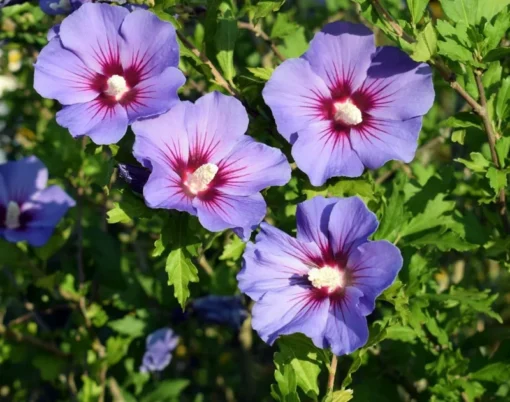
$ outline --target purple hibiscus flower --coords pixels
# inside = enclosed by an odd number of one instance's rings
[[[57,186],[46,187],[48,176],[48,169],[35,157],[29,157],[21,160],[0,165],[0,235],[10,242],[26,241],[33,246],[38,247],[44,245],[50,238],[55,227],[69,209],[75,205],[75,201],[66,194],[64,190]]]
[[[66,18],[60,26],[58,34],[42,50],[35,65],[34,87],[42,96],[57,100],[65,106],[57,115],[57,122],[68,129],[74,137],[88,135],[97,144],[110,144],[119,141],[126,132],[128,125],[140,118],[158,115],[167,111],[178,102],[177,90],[185,81],[183,74],[177,69],[179,54],[175,31],[171,24],[161,21],[151,11],[137,10],[131,13],[124,8],[104,4],[88,3]]]
[[[368,241],[368,237],[377,230],[378,222],[375,216],[358,197],[352,197],[343,199],[316,197],[297,206],[297,239],[263,222],[255,244],[248,243],[244,256],[244,265],[238,276],[239,288],[256,302],[253,311],[253,327],[265,342],[272,344],[278,336],[300,332],[310,337],[316,346],[323,348],[330,347],[336,355],[348,354],[365,344],[368,337],[366,317],[374,310],[376,297],[393,282],[402,265],[402,259],[399,249],[387,241]]]
[[[285,61],[275,71],[263,90],[263,96],[273,113],[279,133],[293,145],[292,153],[298,167],[308,175],[313,185],[323,185],[328,178],[336,176],[356,177],[361,175],[365,168],[374,169],[393,159],[409,162],[414,158],[423,115],[432,107],[434,96],[431,70],[427,65],[414,62],[407,54],[394,47],[375,47],[372,32],[363,25],[340,22],[329,24],[311,41],[309,50],[300,58]]]
[[[248,126],[248,117],[245,109],[237,99],[214,92],[201,97],[195,104],[187,102],[180,103],[168,112],[155,118],[136,122],[132,127],[135,134],[134,156],[146,167],[153,170],[143,191],[147,205],[152,208],[176,209],[198,216],[202,226],[211,231],[220,231],[232,227],[241,238],[248,238],[252,229],[261,222],[266,212],[266,204],[260,192],[265,187],[286,184],[290,178],[290,164],[279,150],[254,141],[251,137],[244,135]]]
[[[179,339],[170,328],[162,328],[157,330],[148,336],[146,342],[146,351],[143,357],[142,364],[140,368],[140,372],[152,372],[161,371],[168,366],[172,358],[172,352],[177,346]]]
[[[193,300],[190,305],[193,312],[201,319],[208,322],[227,325],[235,329],[239,329],[244,321],[248,317],[248,313],[242,302],[241,297],[237,296],[227,296],[209,295]]]

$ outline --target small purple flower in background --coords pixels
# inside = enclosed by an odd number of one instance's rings
[[[378,223],[376,217],[358,197],[352,197],[343,199],[316,197],[297,206],[297,239],[265,223],[261,224],[261,231],[257,236],[255,244],[248,242],[244,255],[244,265],[238,276],[239,288],[256,302],[252,311],[254,328],[265,342],[272,344],[278,336],[300,332],[310,337],[316,346],[322,348],[331,348],[336,355],[348,354],[365,344],[368,337],[367,316],[375,309],[375,300],[380,293],[392,284],[402,265],[402,258],[399,249],[387,241],[369,241],[368,237],[376,230]]]
[[[171,361],[173,350],[178,346],[179,337],[175,335],[172,329],[168,328],[161,328],[149,335],[146,341],[146,351],[143,357],[142,364],[139,371],[146,372],[152,372],[161,371],[167,367]]]
[[[198,216],[202,226],[211,231],[219,231],[231,228],[242,238],[247,239],[266,214],[266,204],[260,191],[269,186],[283,185],[289,181],[291,170],[287,160],[279,150],[254,141],[251,137],[244,135],[248,126],[248,117],[245,109],[237,99],[214,92],[201,97],[195,104],[187,102],[180,103],[165,114],[155,118],[136,122],[132,127],[136,137],[133,153],[140,163],[152,171],[143,193],[148,206],[152,208],[176,209]]]
[[[34,88],[44,97],[55,99],[66,106],[57,113],[57,122],[68,129],[73,137],[88,135],[97,144],[109,144],[118,142],[126,133],[128,125],[140,118],[154,116],[165,112],[178,102],[177,90],[185,81],[182,72],[176,68],[179,61],[179,52],[175,31],[172,25],[159,19],[150,11],[138,10],[131,13],[125,8],[103,4],[88,3],[66,18],[60,26],[58,32],[42,50],[35,65]]]
[[[43,12],[50,15],[64,15],[69,14],[75,11],[83,5],[83,4],[95,2],[94,0],[39,0],[39,5]],[[146,9],[149,7],[147,5],[127,3],[125,0],[113,0],[108,2],[114,4],[124,7],[129,11],[133,11],[137,9]]]
[[[242,302],[241,297],[237,296],[224,296],[210,295],[193,300],[190,304],[193,312],[202,320],[214,323],[227,325],[235,329],[239,329],[244,321],[248,317],[248,313]]]
[[[129,164],[118,164],[119,177],[129,185],[133,191],[142,194],[144,185],[146,184],[150,175],[150,170],[144,168]]]
[[[56,226],[69,209],[75,205],[75,201],[71,198],[58,186],[46,187],[48,178],[48,169],[35,157],[29,157],[18,161],[5,163],[0,165],[0,236],[11,242],[26,241],[33,246],[38,247],[43,245],[49,240]]]
[[[279,133],[293,145],[292,153],[298,167],[308,175],[313,185],[323,185],[328,178],[338,176],[356,177],[361,175],[365,168],[374,169],[393,159],[409,162],[414,158],[423,115],[432,107],[434,96],[431,71],[428,65],[414,62],[407,54],[395,47],[381,47],[376,49],[372,32],[363,25],[339,22],[327,25],[311,42],[309,50],[299,59],[291,59],[284,62],[277,68],[263,90],[263,96],[273,113]]]

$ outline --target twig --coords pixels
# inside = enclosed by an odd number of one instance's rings
[[[199,51],[181,32],[177,31],[177,35],[179,39],[184,45],[187,48],[205,64],[210,68],[213,75],[218,85],[224,88],[230,95],[234,96],[238,95],[237,91],[229,84],[214,65],[207,57],[207,56]]]
[[[483,123],[487,136],[492,160],[498,170],[502,167],[498,157],[495,146],[496,144],[496,135],[491,121],[488,115],[487,106],[487,101],[485,91],[482,80],[482,73],[477,71],[475,75],[475,79],[480,97],[480,101],[483,109],[483,113],[479,113]],[[510,234],[510,222],[507,213],[506,197],[505,186],[499,191],[499,201],[500,207],[499,214],[506,232]]]
[[[35,337],[29,335],[23,334],[17,331],[7,328],[0,326],[0,335],[5,335],[5,337],[20,343],[26,343],[44,350],[55,355],[56,356],[62,358],[67,359],[71,357],[71,355],[62,351],[58,347],[51,343],[47,343]]]
[[[210,276],[212,276],[214,275],[214,271],[213,269],[207,260],[204,254],[203,253],[198,257],[197,261],[201,268],[203,268],[206,273]]]
[[[335,378],[338,362],[338,358],[334,353],[333,355],[330,366],[329,371],[328,384],[327,389],[328,387],[328,392],[333,392],[334,388]]]
[[[409,43],[413,43],[417,41],[413,37],[406,33],[403,29],[393,17],[381,4],[379,0],[371,0],[374,6],[380,14],[384,16],[386,21],[392,28],[396,35],[400,37]]]
[[[248,30],[252,32],[258,37],[262,38],[270,47],[277,58],[282,62],[286,60],[285,56],[283,56],[277,47],[268,35],[261,29],[260,25],[254,25],[249,22],[244,22],[238,21],[238,28]]]

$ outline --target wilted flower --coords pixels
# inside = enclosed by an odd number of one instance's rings
[[[254,141],[251,137],[244,135],[248,126],[248,117],[245,109],[237,99],[214,92],[201,97],[195,104],[182,102],[160,117],[136,122],[132,127],[136,135],[133,155],[145,166],[153,170],[143,191],[147,205],[152,208],[175,209],[197,215],[202,225],[210,231],[220,231],[232,227],[240,237],[247,238],[254,227],[260,223],[266,212],[266,204],[260,192],[266,187],[286,184],[290,178],[290,167],[285,157],[279,150]]]
[[[237,296],[224,296],[210,295],[196,299],[190,303],[190,305],[194,313],[202,320],[214,323],[228,325],[235,329],[239,329],[244,321],[248,317],[248,313],[242,302],[241,297]]]
[[[29,157],[15,162],[10,162],[0,165],[0,236],[11,242],[26,241],[33,246],[42,246],[50,239],[55,227],[65,214],[69,208],[75,206],[75,201],[68,196],[59,186],[46,187],[48,176],[48,172],[45,166],[35,157]]]
[[[146,341],[146,351],[144,355],[140,371],[145,372],[150,372],[161,371],[168,366],[172,358],[172,353],[179,341],[179,337],[175,335],[172,329],[168,328],[161,328],[149,335]]]
[[[140,118],[158,115],[165,112],[178,102],[177,90],[184,82],[184,75],[176,68],[180,58],[173,25],[159,20],[151,11],[139,10],[130,13],[125,8],[103,4],[88,3],[66,18],[60,26],[58,34],[42,49],[35,66],[34,88],[44,97],[56,99],[65,106],[57,115],[57,122],[68,129],[74,137],[88,135],[97,144],[109,144],[117,142],[125,134],[128,125]]]
[[[308,175],[313,185],[322,185],[329,177],[340,176],[356,177],[361,175],[365,167],[374,169],[393,159],[409,162],[414,158],[423,115],[431,108],[434,97],[431,70],[427,65],[414,62],[407,54],[395,47],[381,47],[376,49],[372,32],[362,25],[340,22],[327,25],[311,42],[309,50],[299,59],[291,59],[284,62],[277,68],[264,88],[263,96],[273,113],[279,133],[293,145],[292,153],[298,167]]]
[[[263,222],[255,244],[248,243],[244,255],[244,267],[238,275],[239,288],[257,302],[252,311],[253,318],[252,325],[264,341],[272,344],[278,336],[300,332],[310,337],[316,346],[323,348],[330,347],[336,355],[348,354],[366,343],[368,335],[366,317],[374,310],[376,297],[393,282],[402,265],[402,259],[399,249],[387,241],[368,241],[368,237],[376,230],[378,223],[376,217],[358,197],[352,197],[343,199],[316,197],[297,206],[297,239]]]

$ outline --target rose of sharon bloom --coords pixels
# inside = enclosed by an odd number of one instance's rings
[[[253,318],[252,325],[264,341],[271,344],[280,336],[300,332],[310,337],[316,346],[322,348],[331,348],[336,355],[348,354],[365,344],[368,337],[367,316],[374,310],[376,297],[393,282],[402,265],[402,259],[399,249],[387,241],[369,241],[368,237],[377,230],[378,222],[375,216],[358,197],[352,197],[343,199],[316,197],[297,206],[297,239],[263,222],[255,244],[248,242],[244,255],[244,265],[238,276],[239,288],[257,302],[252,310]]]
[[[392,159],[410,162],[414,157],[423,116],[432,106],[434,98],[431,70],[426,64],[413,62],[407,54],[395,47],[375,47],[372,31],[362,25],[343,22],[336,22],[328,25],[311,40],[309,49],[301,58],[284,61],[275,71],[263,90],[263,98],[272,110],[280,134],[293,145],[292,153],[298,167],[308,175],[313,185],[323,185],[328,178],[338,176],[356,177],[362,175],[364,168],[375,169]]]
[[[172,352],[177,346],[179,339],[170,328],[161,328],[148,336],[146,342],[146,351],[143,357],[142,364],[140,368],[140,372],[150,372],[161,371],[168,366],[172,358]]]
[[[194,104],[187,102],[180,103],[168,112],[155,118],[136,122],[132,127],[135,135],[134,155],[143,166],[153,169],[143,192],[147,205],[152,208],[175,209],[197,215],[203,227],[211,231],[219,231],[231,228],[242,238],[247,239],[253,229],[261,222],[266,212],[266,204],[260,192],[266,187],[286,184],[289,180],[291,171],[287,159],[279,150],[254,141],[251,137],[244,135],[248,126],[248,116],[242,104],[235,98],[213,92],[202,97]]]
[[[57,122],[68,129],[74,137],[88,135],[97,144],[109,144],[118,142],[126,132],[128,125],[140,118],[158,115],[165,112],[178,102],[177,90],[185,81],[183,74],[178,70],[179,52],[174,29],[171,24],[162,21],[149,11],[139,10],[130,13],[124,8],[105,4],[87,3],[65,19],[59,27],[59,33],[43,48],[36,63],[34,87],[44,97],[55,99],[66,106],[57,113]]]
[[[208,322],[227,325],[235,329],[239,329],[244,321],[248,317],[248,313],[242,302],[241,297],[237,296],[227,296],[209,295],[194,300],[189,304],[193,312],[202,320]]]
[[[33,246],[38,247],[44,245],[50,238],[56,226],[69,209],[75,205],[75,201],[66,194],[60,187],[55,185],[47,187],[48,171],[41,161],[32,156],[18,161],[5,163],[0,165],[0,236],[11,242],[26,241]]]

